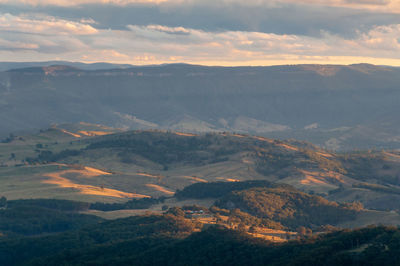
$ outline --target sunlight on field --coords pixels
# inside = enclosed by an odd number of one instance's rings
[[[100,136],[112,134],[113,132],[97,131],[86,131],[82,130],[77,132],[81,134],[81,135],[88,136]]]
[[[104,175],[111,175],[111,173],[105,172],[101,170],[90,167],[85,167],[82,170],[72,169],[49,173],[43,175],[51,179],[42,181],[42,183],[49,184],[53,184],[63,188],[70,188],[77,189],[81,194],[92,195],[113,197],[120,198],[149,198],[150,196],[140,194],[130,193],[108,188],[90,185],[77,184],[62,175],[71,174],[78,174],[82,177],[94,177]]]
[[[80,171],[81,174],[91,176],[107,175],[111,175],[112,173],[107,172],[94,168],[86,166],[83,168],[87,171],[84,171],[86,172]]]
[[[269,143],[273,143],[274,141],[271,139],[263,137],[255,136],[252,138],[262,141],[264,141]]]
[[[334,156],[328,153],[324,152],[317,152],[315,153],[321,156],[329,158],[333,158]]]
[[[166,194],[169,195],[173,195],[176,193],[172,191],[167,189],[167,188],[154,184],[146,184],[146,186],[154,189],[161,192]]]
[[[77,138],[81,138],[81,135],[70,132],[64,129],[60,129],[60,131],[66,134],[73,136]]]
[[[224,180],[228,182],[239,182],[242,180],[232,178],[218,177],[215,178],[218,180]]]
[[[307,174],[304,180],[303,178],[300,182],[301,184],[305,184],[305,185],[313,183],[316,184],[327,184],[327,183],[312,176],[308,175]]]
[[[298,148],[287,144],[281,143],[277,144],[277,146],[279,146],[289,150],[295,151],[299,151],[299,150]]]
[[[183,176],[183,178],[189,179],[200,182],[207,183],[208,181],[204,179],[193,176]]]
[[[136,175],[148,177],[155,178],[163,178],[163,176],[159,175],[155,175],[147,173],[142,173],[138,172],[140,173],[136,173]]]
[[[198,135],[195,134],[187,133],[179,132],[173,132],[177,135],[182,136],[190,136],[193,137]]]

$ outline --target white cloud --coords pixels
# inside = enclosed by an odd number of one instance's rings
[[[170,27],[159,25],[150,25],[146,27],[146,28],[151,30],[163,32],[170,34],[188,34],[191,32],[183,27]]]
[[[71,6],[75,6],[89,4],[107,4],[124,5],[137,3],[142,4],[157,4],[165,2],[169,2],[169,0],[0,0],[0,3],[12,5],[20,5],[43,6],[47,5],[60,6],[65,6],[63,7]]]
[[[20,32],[33,34],[50,35],[70,34],[79,35],[85,35],[96,34],[97,30],[90,25],[79,22],[67,21],[68,20],[57,19],[53,17],[46,17],[32,18],[25,16],[16,16],[9,14],[2,14],[0,17],[0,31],[15,32]]]
[[[171,27],[151,24],[147,26],[127,25],[128,30],[112,30],[96,29],[90,25],[97,23],[92,20],[71,21],[45,16],[16,16],[3,13],[0,17],[0,60],[8,61],[17,59],[23,54],[25,58],[47,60],[52,56],[64,60],[89,61],[87,62],[103,61],[138,64],[151,64],[180,61],[190,63],[230,65],[260,64],[319,63],[336,63],[364,61],[383,64],[387,62],[400,65],[400,24],[377,26],[365,33],[359,32],[355,38],[347,39],[324,31],[319,38],[289,34],[277,34],[257,32],[237,31],[229,31],[213,32],[182,27]]]

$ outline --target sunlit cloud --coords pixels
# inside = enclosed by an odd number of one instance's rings
[[[89,62],[105,61],[118,63],[147,64],[182,62],[204,64],[215,64],[224,65],[265,64],[317,63],[335,63],[344,62],[346,58],[352,62],[359,60],[367,60],[372,63],[389,62],[396,65],[400,65],[400,24],[375,27],[366,33],[360,32],[356,38],[348,39],[322,31],[320,38],[289,34],[277,34],[257,32],[233,31],[212,32],[182,27],[170,27],[163,25],[150,25],[146,26],[128,25],[126,30],[85,30],[87,25],[72,21],[64,22],[76,27],[61,27],[56,19],[50,17],[50,21],[35,19],[18,19],[9,15],[2,15],[1,20],[18,22],[11,27],[0,27],[1,38],[0,43],[0,60],[5,56],[9,56],[12,50],[19,51],[23,50],[27,54],[31,53],[32,58],[46,60],[50,54],[66,60],[73,60]],[[27,27],[27,20],[31,25]],[[81,27],[81,32],[77,31]]]
[[[54,6],[61,6],[65,7],[92,4],[110,4],[117,5],[140,4],[159,4],[164,2],[168,2],[168,0],[0,0],[0,3],[4,4],[15,5],[20,5],[43,6],[47,5]]]
[[[77,22],[70,21],[59,19],[52,17],[48,17],[32,18],[24,16],[16,16],[9,14],[2,14],[0,17],[0,31],[15,32],[23,32],[32,34],[34,33],[43,35],[64,34],[84,35],[88,35],[97,33],[97,30],[90,25]]]
[[[386,13],[374,14],[373,9],[385,12],[390,8],[399,7],[399,1],[387,0],[258,0],[251,1],[227,0],[212,1],[178,0],[146,1],[142,0],[77,0],[73,1],[55,0],[0,0],[4,4],[36,6],[57,5],[57,8],[41,9],[36,7],[18,12],[0,13],[0,61],[18,60],[23,61],[61,60],[93,62],[103,61],[119,63],[142,64],[174,63],[179,62],[214,65],[260,65],[310,63],[367,63],[400,65],[400,20],[393,19],[397,14],[391,14],[388,18]],[[137,4],[141,12],[146,11],[141,20],[118,20],[117,14],[122,10],[135,10]],[[109,7],[102,9],[98,16],[95,17],[86,12],[96,4],[113,5],[112,21],[106,20],[99,22],[98,18],[107,17]],[[322,7],[333,7],[334,13],[328,20],[323,12],[308,19],[307,14],[315,14],[307,9],[315,6],[319,7],[315,11],[327,10]],[[188,14],[201,5],[204,16],[197,16],[194,24],[186,23],[185,10]],[[229,13],[222,21],[217,19],[208,24],[215,17],[213,12],[222,12],[223,6],[230,6]],[[346,26],[345,21],[338,26],[341,17],[350,21],[353,28],[348,32],[338,28]],[[284,16],[286,11],[295,15],[300,9],[305,13],[298,17]],[[79,10],[79,15],[70,17],[59,10],[68,10],[69,14]],[[267,21],[264,15],[264,10],[268,10],[268,19],[276,12],[277,16]],[[115,20],[120,23],[118,27],[110,26]],[[210,11],[212,6],[220,6]],[[177,18],[170,15],[183,15]],[[296,22],[305,22],[301,26]],[[46,11],[54,12],[46,15]],[[154,14],[149,19],[148,14]],[[240,10],[246,11],[241,15]]]
[[[211,6],[220,5],[233,5],[231,4],[247,6],[268,6],[273,7],[290,4],[329,6],[363,9],[376,10],[388,12],[400,12],[400,4],[398,0],[250,0],[246,1],[238,0],[201,0],[203,1],[195,0],[0,0],[0,4],[14,5],[47,6],[54,6],[69,7],[87,5],[116,5],[123,6],[135,4],[148,5],[182,5],[186,6],[199,5]]]

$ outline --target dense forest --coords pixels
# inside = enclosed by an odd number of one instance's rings
[[[134,217],[105,222],[95,226],[87,226],[81,229],[55,235],[32,238],[6,239],[0,240],[0,264],[5,265],[397,265],[400,258],[398,253],[400,240],[400,232],[398,228],[380,227],[371,227],[353,231],[347,230],[341,230],[280,244],[276,244],[263,240],[254,238],[243,232],[231,230],[216,226],[196,232],[201,227],[190,220],[168,213],[162,216],[154,216]]]
[[[77,202],[64,200],[58,200],[41,199],[37,200],[27,200],[7,201],[6,208],[0,210],[0,235],[4,237],[31,236],[52,233],[63,232],[79,228],[91,224],[97,224],[104,220],[95,216],[91,215],[80,214],[79,211],[87,210],[90,207],[88,203]]]
[[[268,219],[279,223],[294,230],[299,226],[314,227],[328,224],[335,225],[344,221],[354,219],[357,212],[362,210],[362,205],[358,203],[347,204],[340,204],[329,201],[319,196],[311,195],[292,189],[259,187],[241,191],[234,191],[226,195],[216,202],[215,206],[226,209],[238,209],[256,217]]]
[[[289,189],[295,189],[285,184],[278,184],[274,183],[264,180],[250,180],[252,181],[232,182],[219,182],[201,183],[197,183],[187,186],[184,189],[176,191],[175,196],[179,199],[194,199],[215,198],[219,198],[233,191],[239,191],[244,190],[255,187],[267,187],[271,188],[278,187],[283,187]]]

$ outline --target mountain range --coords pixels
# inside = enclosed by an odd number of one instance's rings
[[[0,135],[5,136],[15,131],[39,129],[54,124],[84,122],[104,124],[113,127],[129,129],[165,129],[189,132],[201,132],[224,131],[253,134],[282,139],[294,138],[308,141],[332,150],[384,148],[395,149],[400,148],[399,104],[400,92],[400,68],[362,64],[345,66],[339,65],[296,65],[261,67],[212,67],[182,64],[151,66],[140,66],[101,64],[88,65],[77,63],[58,62],[62,65],[54,65],[50,62],[39,67],[35,64],[1,64],[0,81]]]

